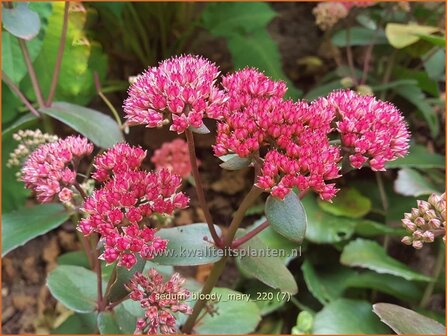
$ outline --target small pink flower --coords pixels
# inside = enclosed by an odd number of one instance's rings
[[[188,196],[177,191],[181,185],[182,179],[164,169],[157,172],[146,172],[138,169],[145,154],[141,149],[122,144],[118,144],[102,155],[97,161],[98,170],[106,172],[100,176],[109,178],[101,188],[97,190],[85,201],[83,211],[87,216],[78,224],[78,230],[87,236],[94,232],[99,234],[104,244],[104,252],[101,256],[108,264],[118,260],[118,265],[131,269],[137,261],[136,254],[147,260],[154,258],[159,253],[166,249],[167,242],[156,235],[156,230],[147,226],[149,222],[145,219],[155,213],[164,214],[172,214],[173,210],[186,208],[189,202]],[[109,161],[118,163],[118,168],[113,165],[109,166]],[[127,160],[127,164],[119,167],[120,163]],[[109,172],[114,172],[110,179]]]
[[[160,63],[158,67],[148,68],[145,72],[138,76],[136,82],[128,89],[129,96],[124,103],[124,109],[130,125],[143,124],[149,127],[162,127],[165,118],[171,118],[171,130],[181,134],[190,126],[198,128],[202,125],[204,117],[216,118],[220,117],[226,97],[216,86],[215,82],[219,74],[217,66],[205,59],[197,56],[187,55],[171,58]]]
[[[182,139],[176,139],[172,141],[164,143],[161,148],[157,149],[151,159],[151,161],[155,164],[156,170],[167,169],[171,172],[184,178],[187,178],[191,173],[191,166],[189,158],[189,151],[187,142]]]
[[[61,202],[65,203],[70,202],[73,196],[73,191],[72,191],[69,189],[64,187],[60,193],[59,191],[58,197]]]
[[[71,186],[76,181],[76,173],[75,169],[82,157],[90,154],[93,150],[93,145],[85,138],[78,136],[71,136],[64,139],[61,139],[55,142],[44,144],[38,147],[26,160],[21,172],[21,179],[25,184],[26,188],[35,191],[39,202],[44,203],[52,201],[58,193],[61,199],[67,199],[72,197],[65,187]]]
[[[178,273],[174,273],[166,283],[162,276],[154,269],[149,269],[147,277],[139,272],[135,273],[133,277],[126,287],[130,293],[130,299],[134,301],[139,301],[142,308],[146,311],[144,317],[137,320],[135,333],[138,334],[142,333],[147,334],[168,334],[179,333],[176,324],[176,318],[173,313],[179,312],[188,315],[192,313],[192,308],[183,301],[190,297],[190,293],[187,289],[183,288],[185,281]]]
[[[381,101],[371,96],[362,96],[351,90],[339,90],[331,93],[327,98],[327,109],[333,112],[336,116],[337,131],[340,133],[342,145],[350,150],[349,160],[354,168],[361,168],[363,164],[369,163],[372,170],[385,170],[385,164],[388,162],[404,156],[408,153],[408,144],[410,136],[407,125],[401,113],[395,106],[390,103]]]

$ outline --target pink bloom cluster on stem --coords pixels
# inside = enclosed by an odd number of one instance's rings
[[[368,162],[372,170],[384,170],[385,163],[405,155],[408,150],[409,133],[400,111],[390,103],[380,101],[370,96],[362,96],[350,90],[335,91],[328,96],[309,103],[303,101],[293,102],[282,98],[285,92],[285,85],[281,82],[275,82],[253,69],[246,69],[223,78],[222,83],[229,97],[223,119],[218,125],[218,132],[214,152],[218,156],[234,153],[241,157],[250,157],[260,172],[257,182],[257,186],[270,192],[273,196],[283,199],[294,186],[303,192],[310,189],[318,193],[322,199],[329,200],[334,196],[337,190],[334,183],[326,183],[340,176],[338,163],[344,155],[348,155],[351,166],[358,169]],[[340,137],[341,146],[331,145],[329,138],[333,135]]]
[[[71,188],[76,181],[77,167],[81,158],[92,153],[93,149],[93,145],[85,138],[78,136],[71,136],[54,142],[41,145],[27,158],[21,171],[21,179],[25,184],[26,188],[33,190],[36,194],[38,201],[42,203],[51,202],[57,194],[62,202],[67,202],[71,200],[73,193]]]
[[[334,184],[326,184],[325,181],[339,177],[339,170],[337,163],[340,159],[338,148],[329,144],[328,134],[331,130],[330,122],[333,117],[331,114],[313,110],[313,106],[301,101],[297,102],[281,99],[286,90],[284,82],[276,82],[269,79],[263,74],[253,69],[245,69],[224,78],[222,82],[230,97],[224,121],[218,124],[218,133],[214,151],[217,156],[233,153],[237,154],[241,157],[252,157],[256,162],[259,152],[266,152],[262,163],[260,176],[258,177],[257,186],[270,192],[275,196],[282,199],[288,194],[293,187],[298,187],[302,192],[310,188],[318,192],[323,199],[331,199],[337,191]]]
[[[187,178],[191,173],[191,166],[189,158],[189,152],[188,145],[186,141],[182,139],[176,139],[170,142],[166,142],[158,149],[154,153],[151,159],[151,161],[155,164],[156,170],[166,169],[173,173],[182,177]]]
[[[177,333],[176,322],[176,317],[172,314],[178,312],[188,315],[192,313],[192,308],[183,302],[190,297],[190,292],[186,289],[182,287],[186,281],[178,273],[174,273],[168,281],[164,282],[163,277],[154,269],[149,269],[147,277],[142,274],[137,272],[126,286],[130,293],[130,299],[140,302],[141,307],[145,310],[145,315],[137,321],[135,333],[139,334],[143,333],[148,334],[170,334]]]
[[[336,116],[337,122],[336,121],[337,129],[341,136],[342,146],[350,152],[349,158],[351,165],[355,168],[361,168],[363,164],[368,163],[372,170],[379,171],[385,170],[385,165],[388,161],[392,161],[407,154],[409,145],[408,144],[410,136],[407,125],[402,114],[395,106],[390,103],[381,101],[372,96],[362,96],[355,92],[350,90],[339,90],[332,93],[326,98],[327,108],[333,112]]]
[[[137,77],[136,81],[128,90],[129,95],[124,104],[124,109],[130,125],[142,124],[148,127],[158,127],[162,126],[166,118],[171,120],[170,130],[181,133],[191,126],[196,128],[202,125],[204,117],[216,118],[220,115],[221,105],[225,99],[224,93],[214,84],[220,72],[216,65],[203,58],[196,56],[186,55],[172,58],[160,63],[158,67],[151,67]]]
[[[166,249],[167,242],[156,235],[156,229],[149,227],[148,217],[155,213],[162,214],[172,214],[174,210],[187,207],[189,200],[185,194],[176,191],[180,188],[182,181],[180,177],[165,170],[157,172],[148,172],[138,169],[146,153],[137,147],[132,147],[126,144],[119,144],[97,158],[95,162],[97,172],[106,172],[112,176],[106,177],[105,173],[99,173],[100,181],[106,180],[102,188],[98,189],[85,201],[83,211],[88,216],[80,222],[78,228],[86,236],[97,232],[104,245],[104,252],[101,256],[108,264],[118,260],[118,265],[131,269],[137,261],[137,254],[148,261]],[[125,163],[127,159],[127,165],[109,165],[109,162]]]

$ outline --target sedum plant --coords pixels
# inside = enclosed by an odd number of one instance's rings
[[[210,299],[222,290],[215,287],[230,257],[251,249],[265,250],[257,236],[268,227],[290,241],[299,242],[303,240],[307,225],[306,210],[300,200],[312,192],[318,194],[322,201],[330,202],[338,196],[337,179],[350,170],[368,166],[375,171],[385,170],[385,164],[407,154],[410,134],[400,111],[393,105],[371,96],[363,96],[349,90],[339,90],[310,102],[284,99],[287,87],[283,81],[275,81],[253,68],[246,68],[221,77],[217,66],[202,57],[185,55],[166,60],[140,74],[129,88],[129,95],[123,103],[128,125],[144,125],[149,128],[165,126],[187,139],[164,145],[151,159],[157,166],[157,171],[145,171],[142,164],[148,153],[142,148],[121,141],[92,157],[94,146],[86,137],[72,136],[41,144],[27,157],[21,170],[21,179],[41,203],[60,202],[71,216],[79,232],[92,273],[91,280],[97,284],[87,291],[66,293],[71,290],[80,291],[76,286],[61,289],[60,277],[69,276],[77,267],[60,266],[49,275],[48,284],[53,296],[71,309],[81,312],[95,312],[98,317],[98,328],[102,333],[131,332],[152,334],[159,333],[198,333],[215,317]],[[213,146],[214,154],[222,160],[222,168],[233,170],[251,166],[255,170],[252,186],[235,211],[227,230],[222,230],[213,219],[204,192],[195,151],[194,136],[209,132],[203,121],[206,117],[217,122],[216,142]],[[252,276],[288,297],[297,294],[297,285],[293,276],[284,265],[271,258],[260,259],[248,254],[239,262]],[[181,191],[182,178],[192,173],[197,196],[207,222],[169,229],[159,219],[189,206],[189,196]],[[203,287],[194,289],[177,273],[168,278],[162,271],[162,265],[186,266],[212,263],[213,267]],[[265,209],[266,220],[250,230],[240,228],[246,212],[263,193],[268,194]],[[214,252],[197,257],[193,254],[204,249]],[[236,302],[243,310],[249,303]],[[89,298],[84,302],[77,300],[76,296]],[[123,310],[130,314],[121,316]]]

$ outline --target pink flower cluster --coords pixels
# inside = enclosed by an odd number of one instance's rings
[[[272,81],[253,69],[247,69],[235,73],[223,79],[223,86],[228,91],[230,98],[228,102],[229,107],[225,117],[225,121],[218,124],[218,133],[214,151],[217,156],[233,153],[237,154],[241,157],[249,157],[256,158],[260,152],[265,153],[257,186],[271,192],[274,197],[284,198],[294,186],[303,191],[310,188],[318,192],[323,199],[331,199],[337,191],[334,184],[326,184],[324,180],[331,180],[339,176],[337,163],[340,159],[338,148],[329,144],[328,134],[331,130],[330,122],[334,116],[329,113],[322,113],[315,109],[316,105],[310,105],[305,102],[294,102],[282,99],[286,89],[284,83]]]
[[[135,301],[139,301],[142,308],[145,309],[145,317],[138,319],[136,327],[135,334],[170,334],[177,333],[176,323],[176,319],[173,313],[179,312],[188,315],[192,313],[192,308],[183,302],[190,297],[190,292],[182,287],[186,281],[177,273],[173,274],[171,278],[165,283],[162,276],[154,269],[149,269],[147,278],[142,274],[137,272],[126,287],[130,292],[130,298]]]
[[[295,102],[284,100],[285,86],[282,82],[275,82],[253,69],[245,69],[224,78],[222,83],[229,96],[223,122],[218,123],[218,132],[214,151],[217,156],[234,153],[241,157],[250,157],[260,170],[256,186],[271,192],[273,196],[283,199],[294,186],[303,191],[310,189],[316,191],[323,200],[330,200],[336,192],[335,184],[325,182],[340,177],[338,162],[347,151],[352,166],[358,168],[368,162],[373,170],[383,170],[386,162],[405,155],[408,150],[409,134],[401,113],[391,104],[377,100],[370,96],[362,96],[352,91],[346,90],[335,91],[328,96],[309,103],[303,101]],[[331,145],[328,137],[334,133],[341,136],[342,147]]]
[[[332,93],[326,98],[322,98],[328,104],[327,108],[333,112],[337,117],[337,130],[341,135],[342,146],[351,154],[349,158],[351,165],[355,168],[361,168],[363,164],[368,163],[372,170],[385,170],[385,163],[404,156],[408,153],[408,144],[410,136],[407,126],[401,113],[395,106],[390,103],[381,101],[372,96],[362,96],[353,91],[347,90],[339,90]]]
[[[153,259],[156,254],[165,250],[168,242],[156,236],[156,230],[149,227],[147,217],[154,213],[171,214],[176,209],[181,209],[187,207],[189,200],[185,194],[177,191],[181,185],[182,180],[179,176],[173,175],[166,170],[162,170],[158,172],[148,172],[139,170],[139,166],[146,154],[139,148],[122,144],[118,144],[97,159],[95,163],[99,173],[100,181],[107,180],[102,188],[95,191],[85,202],[83,210],[88,216],[79,223],[78,229],[85,235],[89,235],[94,232],[99,234],[104,244],[104,252],[101,256],[108,264],[118,260],[118,265],[131,269],[137,260],[135,255],[139,254],[143,259]],[[115,167],[111,166],[110,162],[118,163]],[[128,165],[119,165],[126,161]],[[108,179],[109,173],[114,174]]]
[[[67,202],[71,200],[73,193],[70,188],[76,181],[76,169],[81,157],[91,154],[93,150],[93,145],[85,138],[78,136],[71,136],[51,143],[44,144],[38,147],[27,159],[21,171],[21,179],[25,184],[26,188],[33,190],[36,194],[39,202],[44,203],[50,202],[54,199],[55,195],[59,195],[59,199],[63,202]]]
[[[217,118],[221,112],[221,106],[225,99],[223,92],[214,85],[219,73],[218,67],[205,59],[197,56],[186,55],[169,59],[160,63],[158,67],[151,67],[137,77],[136,81],[128,90],[129,97],[124,101],[124,110],[130,124],[143,124],[149,127],[159,127],[163,125],[165,118],[171,117],[172,121],[170,130],[181,133],[191,126],[196,128],[202,125],[204,117]]]
[[[182,139],[176,139],[170,142],[166,142],[158,149],[154,153],[151,159],[151,161],[155,164],[156,170],[165,169],[169,170],[171,172],[184,178],[187,178],[191,173],[191,166],[189,158],[189,153],[188,146],[187,142]]]
[[[323,30],[327,30],[334,26],[338,22],[348,16],[350,10],[354,7],[368,7],[374,5],[373,1],[356,2],[354,1],[344,2],[328,1],[326,2],[321,2],[313,8],[313,13],[316,19],[316,24]]]

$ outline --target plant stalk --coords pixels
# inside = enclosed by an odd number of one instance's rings
[[[213,220],[211,214],[207,205],[204,193],[203,186],[198,168],[197,160],[196,156],[194,138],[193,134],[191,130],[187,129],[185,132],[187,140],[189,152],[189,156],[192,170],[192,174],[194,178],[196,191],[199,203],[204,213],[207,224],[214,242],[217,247],[221,247],[222,242],[215,229]]]
[[[231,247],[232,249],[236,249],[249,240],[265,229],[269,226],[269,223],[270,222],[266,221],[241,237],[233,241]]]
[[[428,305],[430,301],[434,289],[437,281],[444,265],[445,265],[445,252],[444,248],[441,243],[439,244],[438,245],[438,255],[437,255],[435,264],[432,277],[433,277],[432,281],[428,283],[427,287],[426,287],[422,298],[420,302],[420,308],[425,309]]]
[[[31,113],[38,117],[40,117],[40,113],[35,109],[25,96],[20,90],[6,74],[2,71],[2,78],[11,90],[11,91],[17,95],[17,96],[23,103],[28,109]]]
[[[62,30],[61,34],[59,47],[53,73],[49,94],[46,102],[46,106],[51,106],[55,93],[57,85],[63,57],[68,25],[69,2],[65,2],[64,11]]]

